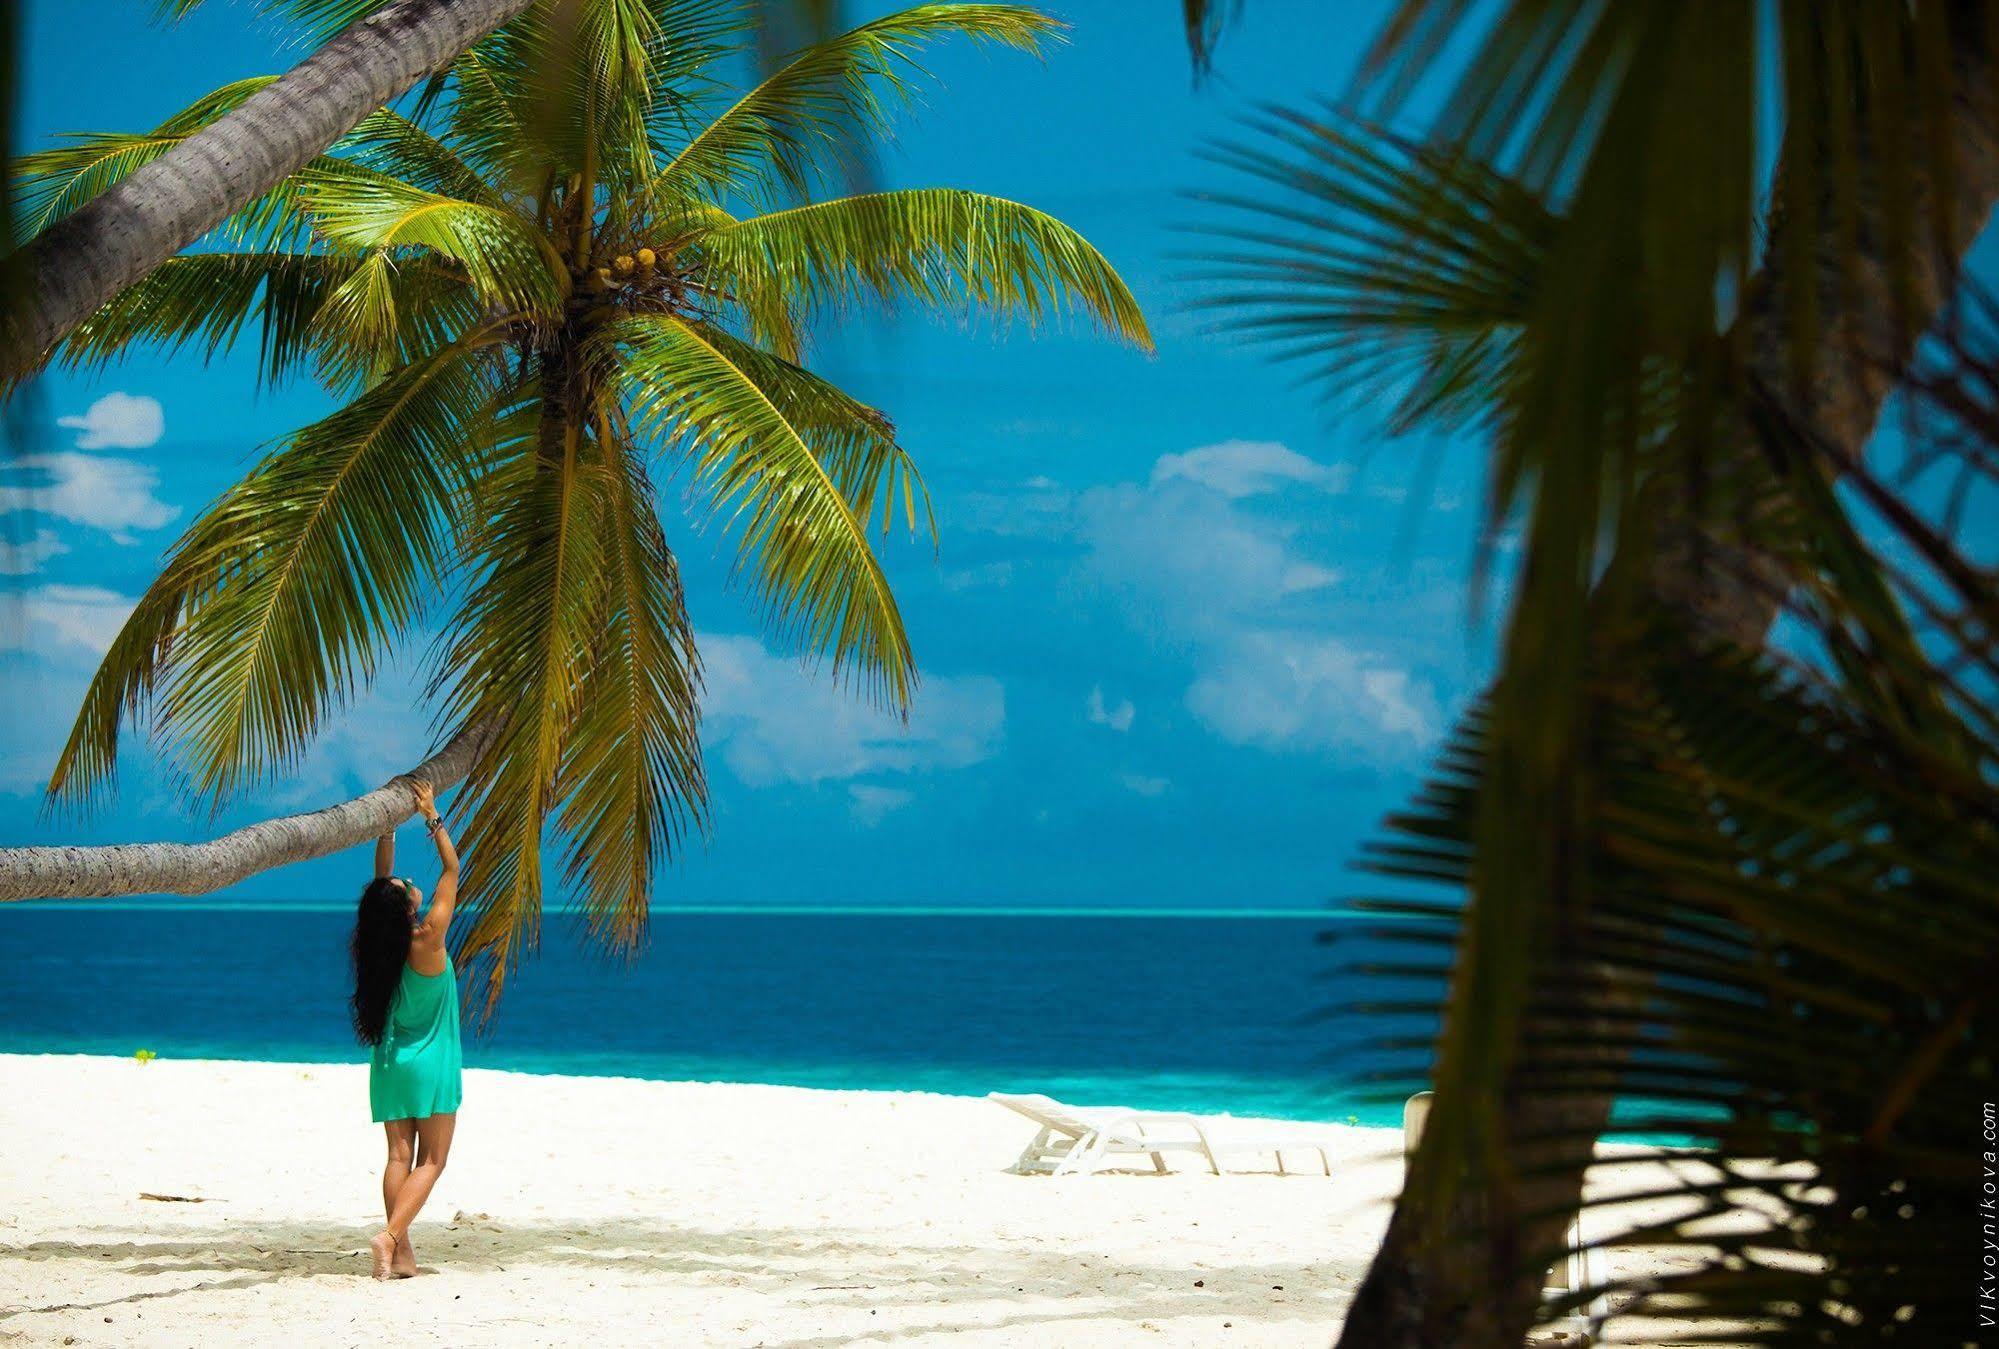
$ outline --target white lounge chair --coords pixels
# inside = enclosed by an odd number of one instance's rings
[[[1565,1232],[1566,1256],[1551,1267],[1544,1279],[1544,1297],[1551,1299],[1601,1285],[1597,1251],[1584,1242],[1580,1214]],[[1600,1295],[1548,1328],[1567,1331],[1580,1337],[1584,1343],[1594,1343],[1595,1329],[1609,1311],[1607,1297]],[[1433,1093],[1426,1091],[1411,1096],[1405,1103],[1403,1118],[1405,1162],[1416,1151],[1431,1105]]]
[[[1039,1131],[1012,1168],[1018,1173],[1093,1174],[1128,1157],[1149,1156],[1157,1173],[1168,1173],[1164,1152],[1198,1152],[1212,1174],[1223,1174],[1218,1154],[1225,1152],[1267,1152],[1275,1154],[1278,1174],[1285,1174],[1284,1151],[1308,1151],[1318,1154],[1325,1175],[1331,1176],[1330,1158],[1322,1142],[1302,1135],[1246,1137],[1227,1130],[1211,1134],[1208,1124],[1195,1115],[1173,1112],[1137,1111],[1121,1107],[1089,1108],[1068,1106],[1041,1094],[1013,1095],[994,1092],[987,1098],[1037,1123]]]

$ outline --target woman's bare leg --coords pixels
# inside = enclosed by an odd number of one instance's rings
[[[386,1228],[371,1241],[378,1277],[390,1277],[396,1248],[407,1239],[410,1225],[428,1198],[445,1165],[455,1127],[455,1114],[439,1114],[415,1122],[418,1155],[390,1210]]]
[[[385,1219],[393,1214],[396,1201],[412,1170],[416,1135],[415,1121],[406,1119],[384,1122],[387,1145],[387,1158],[382,1179]],[[391,1260],[391,1274],[404,1277],[415,1272],[413,1250],[409,1250],[405,1261],[405,1243],[398,1245]]]

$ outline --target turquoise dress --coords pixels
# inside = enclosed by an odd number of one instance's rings
[[[448,957],[443,972],[424,976],[405,963],[392,1003],[383,1038],[372,1050],[369,1093],[375,1122],[423,1118],[457,1111],[461,1097],[462,1059],[460,1039],[460,1010],[454,969]]]

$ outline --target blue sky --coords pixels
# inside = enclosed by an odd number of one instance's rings
[[[1255,2],[1223,50],[1214,79],[1194,88],[1172,0],[1056,5],[1074,31],[1046,63],[948,50],[934,62],[944,81],[882,163],[890,185],[957,184],[1020,199],[1058,214],[1103,249],[1135,288],[1160,340],[1152,359],[1083,334],[1036,334],[919,320],[859,323],[821,333],[811,363],[892,415],[924,469],[939,511],[941,546],[892,542],[884,550],[924,676],[906,728],[853,701],[764,640],[746,596],[729,589],[720,539],[693,531],[663,496],[706,660],[714,836],[664,873],[655,903],[1306,907],[1353,888],[1352,850],[1415,784],[1424,760],[1486,668],[1494,621],[1472,619],[1466,586],[1480,495],[1476,446],[1384,441],[1362,411],[1327,409],[1259,353],[1207,332],[1177,277],[1202,208],[1189,194],[1218,181],[1196,153],[1256,103],[1338,90],[1386,5]],[[11,717],[0,731],[0,842],[197,838],[277,809],[307,808],[363,790],[420,758],[429,741],[415,651],[335,723],[301,769],[213,820],[190,817],[140,736],[130,740],[115,800],[83,820],[45,815],[38,794],[95,660],[179,528],[275,438],[328,406],[310,386],[259,393],[249,358],[162,360],[145,355],[88,380],[53,375],[41,385],[30,442],[0,485],[0,523],[15,542],[0,662]],[[26,7],[24,146],[69,129],[146,129],[218,83],[290,64],[282,32],[219,0],[176,29],[151,24],[152,0],[30,0]],[[236,888],[243,897],[344,901],[367,862],[359,854],[265,874]]]

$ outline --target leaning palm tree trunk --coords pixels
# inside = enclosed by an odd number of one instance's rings
[[[21,257],[25,294],[0,372],[13,377],[32,369],[49,347],[120,291],[295,172],[368,115],[446,65],[466,47],[526,9],[533,0],[396,0],[355,23],[296,67],[232,111],[41,234]]]
[[[1906,242],[1907,254],[1895,257],[1876,179],[1863,154],[1860,220],[1822,211],[1825,230],[1802,278],[1779,249],[1769,253],[1741,322],[1748,385],[1772,397],[1780,414],[1826,449],[1825,463],[1859,463],[1894,381],[1895,359],[1947,304],[1957,266],[1999,199],[1999,122],[1995,122],[1990,49],[1972,42],[1955,51],[1957,100],[1950,129],[1953,178],[1946,186],[1919,174],[1908,205],[1952,250]],[[1551,1022],[1530,1015],[1522,1026],[1520,1051],[1499,1098],[1480,1107],[1503,1114],[1518,1170],[1500,1200],[1484,1176],[1461,1189],[1466,1231],[1483,1232],[1485,1240],[1436,1244],[1429,1217],[1401,1203],[1350,1309],[1338,1344],[1373,1349],[1519,1345],[1532,1324],[1540,1297],[1539,1253],[1555,1251],[1578,1207],[1595,1140],[1610,1125],[1611,1093],[1553,1095],[1537,1088],[1536,1042],[1573,1042],[1579,1022],[1628,1023],[1641,1010],[1642,990],[1613,991],[1584,951],[1557,945],[1538,974],[1541,987],[1571,990]],[[1648,594],[1659,606],[1684,615],[1696,640],[1759,648],[1779,612],[1788,579],[1785,562],[1757,550],[1753,525],[1684,511],[1660,518],[1646,539]],[[1746,429],[1718,453],[1712,476],[1740,485],[1772,482],[1760,447]],[[1803,379],[1798,370],[1795,286],[1810,286],[1821,325],[1817,357]],[[1458,1161],[1429,1149],[1413,1159],[1411,1190],[1418,1170]]]
[[[427,760],[365,795],[313,812],[267,820],[201,844],[156,843],[85,847],[31,847],[0,849],[0,902],[44,898],[95,898],[162,893],[193,895],[206,894],[275,867],[328,855],[387,833],[414,813],[408,783],[419,779],[442,791],[465,778],[490,736],[490,727],[482,723],[463,730]]]

